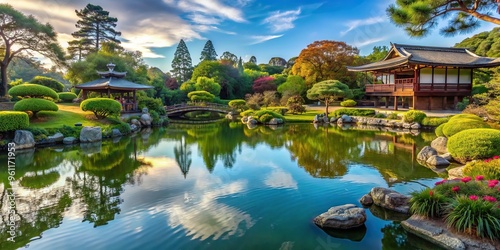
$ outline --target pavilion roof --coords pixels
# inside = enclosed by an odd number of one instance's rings
[[[357,66],[347,67],[349,71],[373,71],[377,70],[398,68],[403,65],[418,65],[441,66],[468,68],[483,68],[500,66],[500,58],[496,58],[482,57],[475,54],[464,48],[435,47],[429,46],[421,46],[397,44],[391,44],[392,46],[387,56],[383,60],[365,65]]]
[[[142,90],[154,88],[153,86],[143,85],[144,84],[139,84],[125,80],[126,79],[120,78],[111,77],[109,78],[103,78],[88,82],[75,86],[75,88],[83,89],[88,90],[103,90],[105,89],[130,91],[135,90]]]

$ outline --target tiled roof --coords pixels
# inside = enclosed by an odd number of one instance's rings
[[[131,82],[121,78],[110,77],[112,78],[103,78],[92,81],[75,86],[76,88],[83,89],[105,89],[126,90],[141,90],[155,88],[152,86],[144,85]]]

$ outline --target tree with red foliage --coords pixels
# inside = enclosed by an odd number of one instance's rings
[[[277,87],[274,83],[274,77],[270,76],[263,76],[265,77],[261,77],[255,80],[253,85],[252,88],[255,93],[262,93],[265,91],[274,91],[278,88]]]
[[[179,84],[176,79],[177,78],[167,78],[165,82],[165,87],[169,88],[170,90],[174,90],[179,88]]]

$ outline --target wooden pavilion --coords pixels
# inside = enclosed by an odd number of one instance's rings
[[[111,63],[107,65],[109,71],[103,72],[98,71],[98,73],[101,78],[90,82],[84,83],[74,87],[82,90],[82,95],[83,99],[87,99],[88,92],[96,92],[100,93],[101,97],[106,96],[111,99],[111,94],[119,94],[119,100],[122,105],[122,112],[139,112],[138,105],[136,94],[136,90],[144,90],[153,88],[153,86],[149,86],[135,83],[125,80],[126,72],[115,72],[114,69],[115,65]]]
[[[366,72],[372,73],[374,84],[366,84],[365,94],[375,101],[376,106],[381,97],[385,97],[385,104],[387,108],[389,102],[393,99],[394,110],[398,109],[398,100],[408,100],[413,109],[426,110],[455,109],[457,103],[466,97],[471,95],[473,74],[474,69],[500,66],[500,58],[491,58],[478,56],[464,48],[453,48],[391,44],[391,48],[387,56],[381,61],[360,66],[347,67],[349,71]]]

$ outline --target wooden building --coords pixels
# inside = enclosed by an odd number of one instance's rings
[[[474,69],[500,66],[500,58],[481,57],[463,48],[453,48],[391,44],[391,48],[387,56],[381,61],[360,66],[348,67],[348,71],[369,72],[373,75],[375,84],[366,84],[366,95],[377,103],[384,96],[386,107],[390,101],[396,111],[399,103],[408,103],[413,109],[426,110],[454,109],[459,101],[471,94]]]
[[[99,92],[101,97],[105,96],[111,99],[111,94],[122,103],[122,112],[139,112],[136,95],[136,91],[154,88],[153,86],[144,85],[131,82],[123,79],[126,75],[126,72],[115,72],[114,69],[115,65],[111,63],[107,65],[109,71],[105,72],[97,72],[101,78],[96,80],[75,86],[75,88],[81,89],[83,99],[87,99],[88,92]]]

